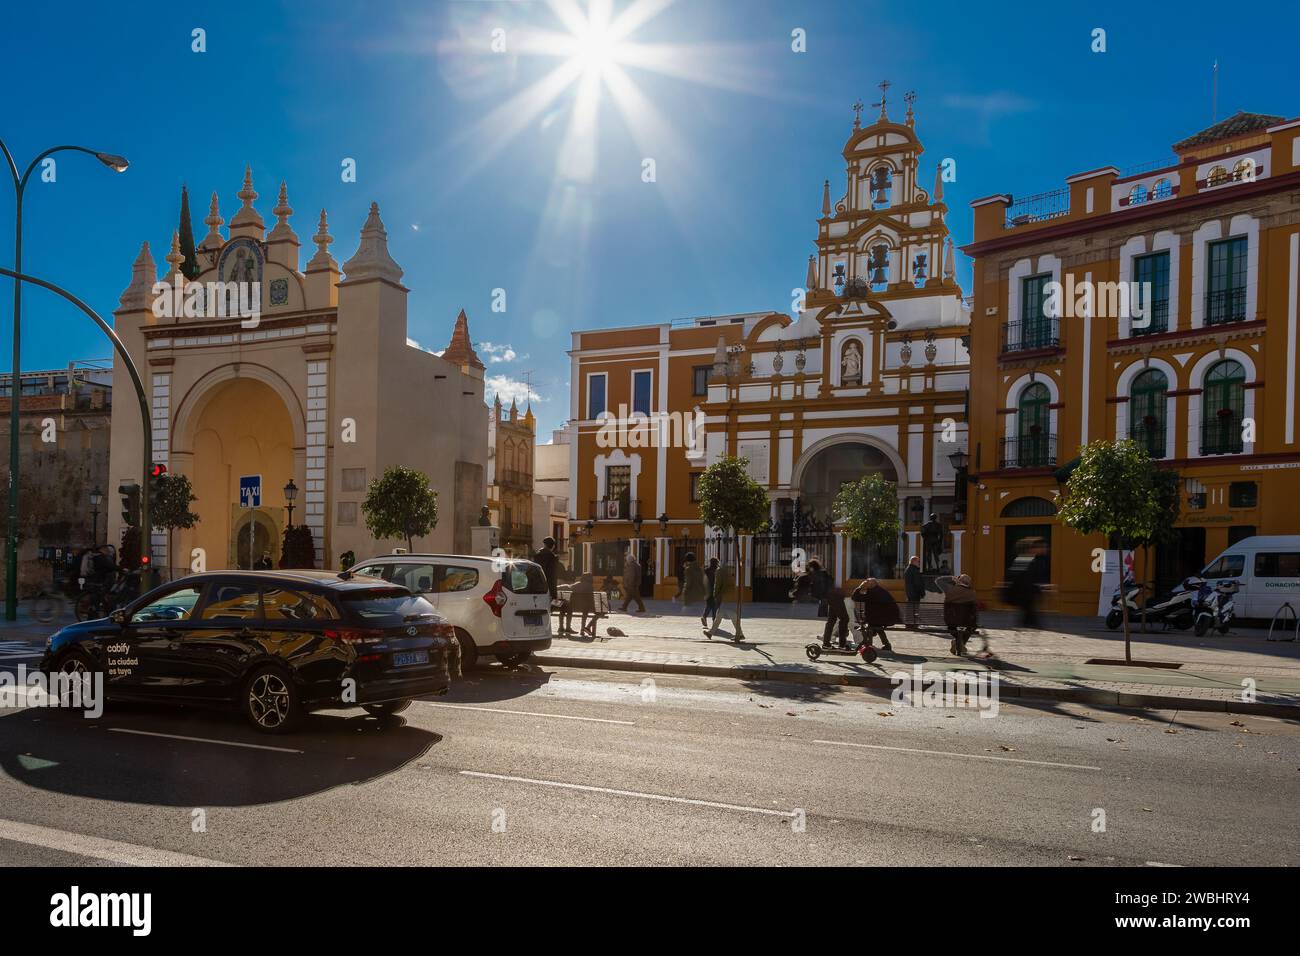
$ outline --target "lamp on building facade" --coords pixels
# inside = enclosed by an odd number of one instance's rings
[[[661,535],[667,535],[669,523],[669,517],[666,511],[660,514],[658,519],[661,531]]]
[[[643,523],[643,519],[639,514],[632,519],[633,531],[639,538]]]

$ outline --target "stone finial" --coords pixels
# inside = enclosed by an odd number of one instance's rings
[[[179,233],[174,231],[170,251],[164,258],[169,264],[169,269],[163,281],[171,284],[181,272],[181,266],[185,261],[185,257],[181,251]]]
[[[146,240],[142,245],[139,253],[133,264],[131,281],[120,297],[119,304],[121,310],[148,309],[151,305],[153,297],[153,286],[157,282],[156,265],[150,250],[149,244]]]
[[[280,185],[277,204],[272,211],[277,218],[278,222],[268,235],[268,241],[289,241],[296,244],[299,240],[287,220],[295,212],[288,203],[286,182],[282,181]]]
[[[317,246],[317,250],[308,263],[308,270],[336,267],[336,263],[327,248],[335,239],[329,234],[328,229],[326,210],[321,209],[317,232],[312,238],[312,242]]]
[[[390,256],[387,245],[387,234],[381,219],[378,204],[373,201],[367,219],[361,231],[360,242],[356,253],[342,266],[347,279],[379,278],[398,283],[404,272]]]
[[[516,400],[513,397],[509,411],[509,420],[512,422],[516,422],[518,418],[518,412]]]
[[[932,201],[936,203],[941,202],[943,198],[943,190],[942,163],[938,163],[936,167],[934,186]]]
[[[237,196],[244,204],[231,220],[230,225],[232,230],[242,226],[254,226],[260,229],[264,228],[264,222],[252,204],[257,199],[259,194],[254,190],[252,181],[251,166],[246,166],[243,185]]]
[[[953,243],[951,237],[947,237],[945,243],[942,276],[943,279],[951,279],[954,275],[954,258]]]
[[[807,291],[811,291],[817,288],[817,275],[814,255],[809,255],[808,262],[808,266],[805,287]]]
[[[823,216],[829,216],[831,212],[831,206],[829,186],[829,180],[825,180],[823,188],[822,209]]]
[[[219,212],[219,203],[218,194],[214,191],[211,198],[209,213],[203,222],[209,227],[209,231],[200,245],[200,249],[208,249],[217,248],[224,244],[224,238],[221,234],[220,229],[224,222]]]

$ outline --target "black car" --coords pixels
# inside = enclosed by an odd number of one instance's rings
[[[68,625],[50,638],[40,667],[46,674],[102,672],[108,699],[162,700],[188,704],[236,705],[259,732],[288,732],[303,714],[316,709],[358,706],[381,718],[406,709],[412,697],[446,693],[452,680],[460,675],[460,648],[453,628],[422,598],[401,587],[314,570],[268,572],[211,572],[190,576],[155,589],[105,618]]]

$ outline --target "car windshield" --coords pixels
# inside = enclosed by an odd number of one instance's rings
[[[404,588],[388,587],[346,591],[342,595],[342,603],[345,616],[353,621],[374,624],[397,624],[414,617],[435,615],[435,608],[425,598],[412,594]]]
[[[544,572],[538,564],[531,562],[513,562],[502,572],[502,581],[505,587],[516,594],[549,594],[548,583]]]

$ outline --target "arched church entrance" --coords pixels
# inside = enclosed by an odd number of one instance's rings
[[[295,435],[290,412],[276,390],[256,378],[234,378],[215,385],[200,397],[196,412],[185,419],[172,451],[173,469],[189,475],[196,499],[191,509],[200,516],[195,528],[178,537],[178,558],[188,559],[194,547],[203,549],[207,568],[248,568],[265,554],[278,566],[285,522],[281,490],[295,474]],[[240,507],[240,478],[253,475],[261,477],[262,500],[259,508]]]

